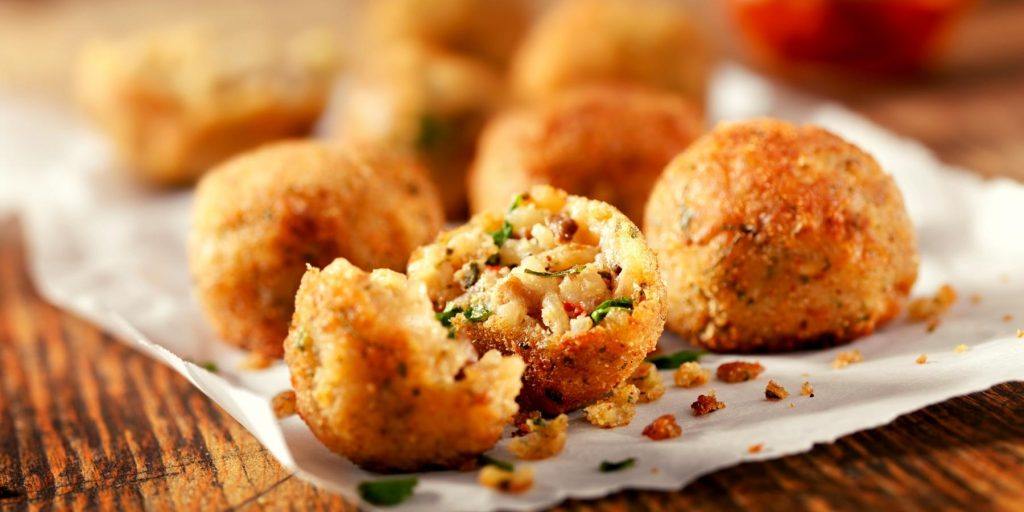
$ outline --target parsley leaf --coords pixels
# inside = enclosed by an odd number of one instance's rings
[[[390,506],[399,504],[411,497],[414,489],[418,483],[417,477],[409,477],[407,478],[400,478],[386,479],[371,481],[365,481],[359,484],[358,491],[363,500],[375,505]]]
[[[481,454],[478,458],[478,463],[482,466],[492,465],[501,469],[509,472],[514,471],[514,465],[510,462],[494,458],[489,456],[485,454]]]
[[[469,310],[464,312],[465,318],[469,321],[475,323],[483,322],[493,314],[486,306],[480,305],[474,305]]]
[[[521,206],[523,201],[525,197],[525,193],[520,193],[515,196],[507,212],[515,211],[514,210]]]
[[[578,273],[582,271],[585,265],[576,265],[576,266],[559,271],[550,272],[546,271],[538,271],[526,268],[524,270],[527,274],[544,277],[559,277]]]
[[[630,468],[635,465],[636,459],[632,457],[619,461],[602,461],[598,469],[602,472],[614,472]]]
[[[456,306],[453,304],[448,304],[442,312],[435,313],[435,318],[445,327],[452,327],[451,320],[458,314],[463,312],[463,308]]]
[[[198,364],[203,368],[212,373],[218,373],[219,369],[218,365],[212,361],[206,361]]]
[[[614,308],[620,308],[632,311],[633,307],[632,299],[625,297],[620,297],[607,300],[598,305],[594,311],[590,313],[590,317],[595,325],[601,322],[610,312]]]
[[[648,358],[647,361],[652,363],[659,369],[675,369],[679,367],[684,363],[697,361],[707,352],[702,350],[683,350],[670,354],[664,354]]]
[[[504,221],[504,222],[500,230],[491,233],[491,235],[495,245],[500,249],[505,242],[511,237],[513,229],[511,225],[508,221]]]

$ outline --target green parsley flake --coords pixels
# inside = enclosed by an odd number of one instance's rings
[[[543,277],[558,277],[580,273],[584,269],[584,265],[576,265],[576,266],[559,271],[550,272],[548,271],[540,271],[529,269],[523,269],[528,274]]]
[[[619,471],[633,467],[635,465],[636,459],[632,457],[616,462],[606,460],[601,462],[599,469],[602,472],[614,472]]]
[[[495,245],[500,249],[505,242],[511,237],[513,229],[510,223],[506,220],[498,231],[491,233],[491,235]]]
[[[469,310],[464,312],[465,318],[469,321],[475,323],[483,322],[493,314],[486,306],[480,305],[474,305]]]
[[[497,467],[500,469],[511,472],[514,471],[514,465],[510,462],[494,458],[489,456],[485,454],[481,454],[478,458],[478,465],[485,466],[489,465]]]
[[[697,361],[707,352],[702,350],[682,350],[674,353],[655,356],[647,359],[647,360],[655,365],[659,369],[674,369],[678,368],[684,363]]]
[[[371,481],[365,481],[359,484],[358,491],[362,499],[371,504],[382,506],[392,506],[403,502],[412,496],[414,488],[418,485],[418,480],[415,476],[406,478],[400,478],[386,479]]]
[[[507,212],[511,212],[513,211],[522,205],[523,200],[525,199],[525,193],[520,193],[515,196]]]
[[[620,297],[607,300],[601,303],[594,311],[590,313],[590,317],[595,325],[601,322],[610,312],[614,308],[626,309],[632,312],[633,308],[633,304],[631,299],[626,297]]]

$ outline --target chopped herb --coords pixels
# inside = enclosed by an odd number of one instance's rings
[[[614,308],[620,308],[632,311],[633,307],[632,299],[625,297],[621,297],[604,301],[589,315],[595,325],[601,322],[610,312]]]
[[[647,359],[647,361],[653,363],[659,369],[677,369],[684,363],[697,361],[707,352],[702,350],[682,350],[674,353],[655,356]]]
[[[415,142],[418,150],[422,152],[429,152],[441,147],[443,142],[450,137],[449,128],[441,119],[431,115],[425,115],[420,118],[418,135]]]
[[[408,477],[406,478],[396,478],[371,481],[365,481],[359,484],[358,491],[363,500],[375,505],[386,506],[396,505],[403,502],[412,496],[414,489],[418,483],[417,477]]]
[[[512,233],[512,226],[508,221],[504,221],[502,226],[499,230],[492,233],[491,234],[493,240],[495,245],[500,249],[505,242],[511,237]]]
[[[497,467],[503,470],[511,472],[514,471],[514,465],[510,462],[494,458],[489,456],[485,454],[481,454],[478,458],[478,465],[485,466],[489,465]]]
[[[452,327],[451,320],[458,314],[463,312],[463,308],[456,306],[453,304],[448,304],[444,310],[435,314],[435,318],[445,327]]]
[[[509,212],[513,211],[523,204],[522,203],[525,197],[525,194],[521,193],[515,196],[508,210]]]
[[[219,367],[215,362],[211,361],[205,361],[200,364],[200,366],[210,372],[215,373],[219,372]]]
[[[537,276],[546,277],[559,277],[579,273],[584,269],[584,265],[576,265],[576,266],[559,271],[550,272],[546,271],[538,271],[530,269],[524,269],[526,273]]]
[[[473,305],[468,311],[464,312],[465,318],[469,321],[475,323],[483,322],[493,314],[486,306],[480,305]]]
[[[486,265],[500,265],[501,262],[500,257],[500,253],[496,253],[487,258],[485,262]]]
[[[479,264],[475,262],[471,262],[468,267],[468,268],[464,273],[461,282],[464,290],[468,289],[474,285],[478,280],[480,276],[480,268]]]
[[[614,472],[630,468],[635,465],[636,459],[632,457],[616,462],[610,461],[602,461],[598,469],[602,472]]]
[[[307,342],[308,340],[308,334],[304,327],[300,327],[296,332],[294,344],[297,350],[304,351],[308,348]]]

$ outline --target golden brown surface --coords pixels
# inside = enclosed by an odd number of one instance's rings
[[[219,162],[239,152],[273,140],[308,134],[325,107],[334,71],[338,64],[338,40],[328,32],[308,31],[280,41],[259,33],[222,33],[206,25],[185,25],[118,39],[97,40],[86,46],[77,65],[77,93],[82,106],[108,135],[127,171],[147,182],[162,185],[188,184]]]
[[[526,410],[539,409],[550,415],[573,410],[598,399],[631,375],[655,346],[664,326],[664,288],[657,276],[655,259],[635,225],[608,204],[575,196],[544,186],[536,186],[523,196],[519,205],[504,215],[488,212],[474,216],[466,225],[441,234],[434,243],[416,250],[409,262],[409,278],[424,283],[438,312],[455,305],[465,311],[483,308],[489,313],[483,320],[473,321],[459,313],[451,321],[459,335],[469,337],[480,352],[495,349],[507,354],[520,354],[527,363],[523,391],[519,399]],[[595,325],[590,314],[606,300],[616,298],[631,299],[632,310],[613,308]],[[497,248],[491,235],[508,222],[510,238]],[[566,237],[555,238],[554,230],[567,223],[575,226]],[[539,276],[536,272],[569,272],[563,275]],[[466,275],[479,276],[469,282]]]
[[[709,64],[708,46],[691,17],[677,5],[657,0],[567,0],[557,4],[544,14],[530,32],[517,53],[512,70],[513,88],[518,98],[536,100],[575,86],[604,82],[631,83],[673,91],[703,107]]]
[[[672,94],[633,87],[587,87],[556,96],[547,101],[510,110],[491,120],[484,132],[469,177],[469,199],[472,212],[505,209],[509,197],[536,184],[549,184],[572,193],[608,202],[638,223],[642,222],[643,210],[652,186],[668,162],[703,132],[703,120],[699,108]]]
[[[447,332],[435,321],[428,297],[402,274],[382,269],[367,274],[340,257],[322,270],[312,268],[305,273],[295,300],[296,310],[284,351],[297,398],[297,410],[313,432],[327,447],[363,467],[377,471],[412,471],[430,468],[457,468],[492,447],[519,408],[515,401],[524,364],[519,357],[487,352],[479,360],[469,341],[447,339]]]
[[[269,356],[280,357],[294,303],[294,294],[307,264],[324,266],[342,255],[361,267],[401,269],[413,248],[430,240],[442,226],[441,202],[425,173],[410,161],[380,154],[370,154],[310,141],[293,141],[274,144],[236,157],[204,177],[197,190],[189,246],[189,262],[198,297],[210,322],[223,340]]]
[[[898,313],[916,278],[918,261],[914,233],[896,185],[871,156],[823,129],[811,126],[798,127],[771,119],[722,124],[673,161],[655,187],[645,216],[646,234],[658,257],[669,292],[669,328],[708,349],[724,351],[776,351],[842,343],[869,333]]]
[[[393,47],[378,54],[373,62],[357,71],[343,102],[341,113],[333,128],[337,138],[361,146],[367,146],[410,155],[420,161],[429,171],[443,198],[446,215],[451,219],[464,218],[466,211],[466,172],[475,152],[478,135],[490,113],[498,107],[503,96],[503,85],[492,71],[472,60],[412,44]]]

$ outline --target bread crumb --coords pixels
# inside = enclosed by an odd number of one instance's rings
[[[954,348],[954,352],[957,353],[964,353],[968,351],[969,350],[969,346],[965,344],[959,344]]]
[[[584,409],[584,415],[588,422],[602,428],[612,428],[627,425],[631,422],[636,412],[636,404],[639,400],[639,391],[634,384],[623,384],[611,391],[606,399],[592,404]]]
[[[725,403],[717,400],[714,391],[712,391],[705,395],[703,394],[698,396],[696,401],[691,404],[694,416],[698,416],[705,415],[726,407]]]
[[[758,362],[751,363],[740,361],[734,361],[721,364],[717,369],[716,374],[717,378],[722,381],[728,383],[734,383],[743,382],[755,379],[764,371],[764,367]]]
[[[703,385],[708,382],[710,375],[710,371],[702,368],[700,364],[696,362],[686,362],[679,366],[679,367],[673,375],[676,387],[691,388]]]
[[[773,380],[770,379],[765,389],[765,396],[767,400],[775,401],[784,399],[789,396],[789,392],[782,386]]]
[[[675,416],[671,414],[666,414],[657,418],[643,429],[642,434],[647,437],[655,441],[679,437],[682,432],[681,427],[677,424]]]
[[[852,364],[861,362],[863,359],[859,350],[855,349],[853,350],[839,353],[834,360],[831,366],[835,369],[842,369]]]
[[[478,477],[478,481],[481,485],[495,489],[507,493],[521,493],[530,489],[533,485],[534,475],[532,468],[528,467],[524,467],[516,468],[511,471],[506,470],[494,465],[488,465],[483,466],[480,471]]]
[[[929,329],[934,330],[933,325],[937,326],[938,318],[943,314],[955,303],[957,296],[955,289],[947,284],[943,284],[933,297],[923,297],[915,299],[908,304],[908,316],[911,321],[929,321]]]
[[[754,454],[762,452],[762,451],[764,447],[764,443],[759,443],[757,444],[751,445],[747,448],[748,453]]]
[[[239,368],[245,370],[262,370],[267,368],[274,363],[275,359],[260,353],[252,352],[239,364]]]
[[[508,448],[517,458],[527,460],[539,460],[548,458],[558,454],[563,450],[567,438],[568,418],[566,414],[561,414],[555,418],[550,420],[538,418],[528,420],[525,426],[528,431],[526,435],[512,439],[509,443]]]
[[[639,403],[648,403],[656,400],[663,396],[666,390],[662,379],[655,365],[650,362],[643,362],[637,369],[629,379],[628,383],[635,385],[639,392]]]
[[[791,402],[789,404],[789,408],[795,408],[795,404]]]
[[[281,419],[294,415],[296,411],[296,393],[292,390],[288,390],[277,394],[273,398],[271,404],[276,418]]]
[[[814,389],[810,382],[806,381],[801,384],[801,395],[809,397],[815,397]]]
[[[918,365],[923,365],[927,363],[927,355],[925,354],[920,354],[915,361]]]
[[[1024,338],[1024,329],[1017,328],[1016,334],[1017,338]]]
[[[1005,322],[1011,322],[1014,318],[1012,314],[1006,314],[1002,317],[1002,321]]]

